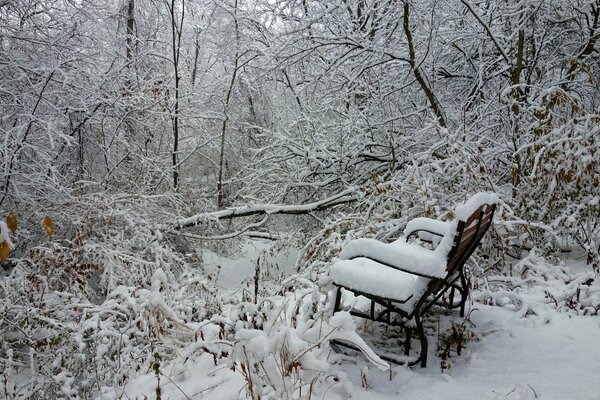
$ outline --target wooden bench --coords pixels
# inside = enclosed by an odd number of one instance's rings
[[[330,276],[337,289],[334,307],[334,312],[342,310],[342,290],[350,291],[356,296],[362,296],[370,300],[370,310],[350,309],[352,315],[404,328],[406,335],[404,343],[404,355],[409,356],[411,336],[413,329],[418,335],[421,348],[419,356],[407,364],[426,366],[428,344],[422,322],[423,315],[449,291],[449,300],[446,305],[451,308],[460,308],[460,316],[464,316],[469,287],[464,270],[464,265],[476,248],[491,225],[497,199],[494,194],[480,193],[455,209],[455,218],[451,223],[421,218],[409,222],[402,238],[390,244],[385,244],[372,239],[360,239],[352,241],[342,250],[339,260],[330,267]],[[439,242],[433,251],[406,241],[413,236],[419,236],[421,240]],[[354,348],[349,342],[333,341],[332,347],[342,346]],[[396,358],[381,356],[384,360],[398,364],[406,363]],[[454,298],[457,291],[461,298],[455,303]]]

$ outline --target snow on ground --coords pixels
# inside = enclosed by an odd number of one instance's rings
[[[392,369],[391,380],[389,371],[381,371],[359,356],[353,357],[333,355],[330,372],[342,371],[353,385],[332,382],[330,389],[315,396],[314,399],[361,399],[370,400],[413,399],[534,400],[600,400],[600,318],[596,316],[585,316],[572,312],[559,312],[544,293],[559,293],[562,289],[560,280],[554,280],[544,276],[542,280],[528,279],[527,284],[514,290],[514,297],[497,301],[495,306],[475,302],[469,319],[474,323],[468,328],[475,333],[477,340],[468,342],[461,356],[450,357],[451,368],[442,371],[436,351],[435,337],[430,335],[428,368],[409,368],[397,366]],[[162,366],[161,382],[162,399],[236,399],[246,397],[245,382],[239,371],[233,371],[225,365],[214,366],[211,355],[203,355],[190,364],[175,363],[176,367]],[[255,261],[260,253],[268,250],[265,244],[246,244],[241,251],[242,259],[219,259],[213,254],[205,256],[205,260],[222,268],[219,284],[233,289],[253,274]],[[131,380],[123,389],[124,398],[155,398],[156,378],[152,372]],[[293,264],[294,251],[284,254],[275,254],[271,256],[280,266]],[[573,260],[573,274],[589,273],[588,268]],[[483,302],[490,294],[480,290],[474,296]],[[541,259],[531,258],[538,263],[538,273],[545,267]]]
[[[246,281],[254,278],[256,263],[260,258],[261,272],[274,278],[280,274],[289,275],[298,255],[299,248],[290,247],[283,249],[274,249],[275,242],[264,240],[247,240],[241,246],[239,250],[235,251],[235,255],[225,257],[207,249],[202,251],[203,266],[207,274],[214,274],[217,278],[216,285],[226,289],[239,289],[245,280]]]
[[[472,312],[472,320],[477,326],[475,330],[481,337],[480,342],[468,342],[466,351],[455,365],[442,373],[435,355],[429,357],[430,366],[425,369],[396,367],[391,382],[388,375],[373,368],[369,368],[368,381],[371,387],[366,391],[357,391],[356,399],[474,399],[554,399],[591,400],[600,399],[600,344],[598,340],[600,331],[600,320],[596,317],[569,316],[550,311],[544,316],[521,318],[513,310],[476,304],[477,311]],[[360,366],[345,367],[349,377],[360,387]]]
[[[165,400],[170,399],[216,399],[223,400],[243,398],[245,380],[241,375],[232,371],[225,366],[214,367],[212,356],[205,354],[183,370],[167,367],[162,369],[160,377],[161,398]],[[102,399],[112,399],[116,397],[126,399],[156,399],[157,377],[153,374],[148,374],[131,382],[115,392],[110,392]]]
[[[390,399],[417,400],[427,399],[464,400],[498,399],[519,400],[539,399],[548,400],[600,400],[600,319],[596,317],[580,316],[570,316],[548,310],[548,314],[542,317],[520,318],[513,310],[477,304],[472,319],[481,338],[478,342],[469,342],[465,351],[458,362],[451,368],[442,372],[436,355],[430,355],[427,369],[395,367],[391,382],[388,372],[382,372],[359,357],[355,358],[356,366],[349,361],[335,367],[340,367],[354,384],[353,399],[378,400]],[[233,372],[224,366],[214,367],[211,356],[204,356],[183,373],[166,369],[164,373],[172,377],[178,387],[162,377],[161,386],[163,399],[185,399],[184,392],[189,398],[224,399],[244,398],[245,393],[245,382],[239,373]],[[130,398],[155,398],[156,378],[150,374],[126,386],[123,391]],[[335,400],[348,398],[347,391],[335,386],[320,398]],[[366,391],[361,386],[361,371],[366,371],[368,386]]]

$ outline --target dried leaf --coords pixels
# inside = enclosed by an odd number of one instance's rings
[[[53,239],[52,238],[54,234],[54,225],[51,218],[47,215],[46,215],[42,222],[43,228],[49,239]]]
[[[85,240],[85,235],[83,234],[81,235],[80,235],[76,238],[75,238],[74,242],[78,245],[83,245]]]
[[[8,227],[14,236],[16,234],[17,226],[17,219],[15,214],[11,212],[9,212],[8,216],[7,214],[6,222]]]
[[[10,254],[10,250],[11,250],[9,246],[6,242],[2,242],[1,244],[0,242],[0,263],[4,261],[8,256]]]

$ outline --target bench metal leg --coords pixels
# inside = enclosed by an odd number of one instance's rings
[[[465,313],[465,307],[468,295],[468,283],[465,276],[464,277],[464,273],[461,273],[461,284],[462,288],[461,293],[460,317],[464,317]]]
[[[416,312],[414,317],[415,319],[417,332],[419,336],[421,347],[421,352],[419,356],[420,364],[421,367],[425,368],[427,363],[427,359],[428,345],[427,338],[425,334],[421,318],[420,312]]]
[[[334,313],[340,310],[341,296],[341,288],[339,287],[337,287],[336,293],[336,297],[334,307]]]
[[[408,356],[410,352],[411,342],[411,337],[412,329],[406,326],[404,330],[405,332],[404,352],[405,356]]]

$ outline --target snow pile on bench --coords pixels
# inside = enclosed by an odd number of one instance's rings
[[[366,293],[376,294],[381,297],[401,301],[417,299],[423,294],[431,278],[443,279],[446,275],[447,260],[449,252],[453,247],[459,221],[465,221],[480,207],[485,204],[496,204],[499,198],[493,193],[477,193],[465,203],[455,208],[455,220],[446,222],[424,218],[417,218],[410,221],[404,231],[405,235],[416,230],[423,230],[438,233],[443,237],[435,250],[430,250],[415,244],[407,243],[405,236],[389,244],[372,239],[363,238],[352,241],[345,246],[340,254],[340,259],[331,266],[330,273],[333,282],[344,287]],[[399,307],[410,309],[413,305],[410,300]]]
[[[437,278],[443,278],[445,275],[445,271],[447,255],[440,252],[426,249],[418,245],[406,243],[405,238],[401,238],[390,244],[383,243],[374,239],[363,239],[354,240],[344,247],[340,255],[341,260],[348,260],[359,257],[365,257],[372,258],[387,264],[396,265],[404,270]]]
[[[416,233],[421,240],[433,243],[436,247],[443,237],[449,233],[451,227],[451,223],[444,221],[436,220],[424,217],[417,217],[408,222],[403,233],[404,237],[408,238],[412,233]]]
[[[367,293],[377,293],[378,296],[395,300],[402,302],[407,301],[403,304],[399,304],[396,306],[408,312],[414,308],[414,302],[419,300],[426,289],[429,279],[397,270],[363,257],[360,257],[352,260],[341,260],[335,263],[331,268],[330,273],[336,283],[347,288]]]
[[[485,204],[497,204],[499,200],[498,196],[494,193],[481,192],[474,195],[465,203],[457,206],[454,212],[456,220],[465,221],[480,207]]]

